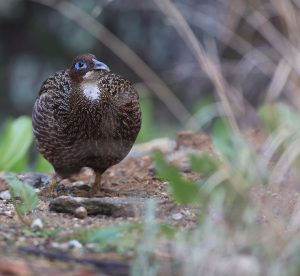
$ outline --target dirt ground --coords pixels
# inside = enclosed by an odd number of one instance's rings
[[[0,275],[53,275],[57,273],[67,275],[128,275],[130,262],[133,254],[120,254],[113,252],[96,253],[86,248],[78,248],[66,245],[61,241],[61,237],[66,236],[75,230],[85,227],[89,228],[119,223],[140,221],[142,217],[115,217],[100,215],[88,216],[82,219],[77,218],[72,214],[49,211],[48,205],[51,199],[41,196],[38,208],[33,212],[33,217],[42,219],[44,229],[49,231],[61,228],[59,235],[45,235],[26,230],[18,219],[10,200],[0,200]],[[158,218],[173,225],[185,228],[192,228],[196,223],[197,216],[194,209],[176,205],[168,196],[167,184],[156,178],[151,154],[154,148],[158,148],[166,155],[168,160],[177,166],[182,172],[186,178],[196,180],[200,176],[191,172],[185,154],[192,151],[214,154],[209,136],[202,134],[197,134],[189,132],[180,132],[177,137],[176,141],[165,139],[156,140],[136,147],[124,161],[106,171],[102,179],[103,185],[107,190],[105,197],[136,197],[144,199],[151,198],[156,198],[159,203],[157,214]],[[263,142],[263,136],[258,130],[251,130],[244,135],[258,146]],[[92,177],[92,173],[88,171],[78,178],[62,182],[66,185],[71,185],[73,181],[89,182]],[[25,174],[28,179],[32,178],[32,183],[36,188],[42,185],[41,175]],[[3,179],[0,183],[0,192],[7,190],[7,184]],[[259,192],[253,196],[261,197]]]

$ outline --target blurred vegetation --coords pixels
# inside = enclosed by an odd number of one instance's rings
[[[30,226],[32,222],[32,218],[28,214],[33,211],[38,205],[39,199],[37,194],[34,188],[31,186],[27,184],[20,181],[15,175],[10,174],[5,178],[8,180],[9,184],[9,190],[15,210],[19,219],[24,225],[29,226]]]
[[[0,171],[14,171],[19,172],[25,169],[27,165],[29,160],[28,151],[33,139],[31,124],[31,119],[27,117],[23,116],[15,120],[8,120],[5,125],[4,129],[0,138]]]
[[[12,119],[7,120],[3,129],[0,136],[0,171],[4,171],[19,172],[30,170],[34,170],[42,172],[51,172],[53,169],[51,165],[40,155],[36,156],[33,165],[31,164],[29,151],[32,145],[33,141],[33,135],[31,122],[31,118],[23,116],[14,120]]]
[[[200,174],[200,178],[196,181],[187,181],[176,167],[168,163],[160,152],[155,152],[156,172],[161,179],[167,181],[171,195],[178,204],[193,205],[198,209],[198,225],[194,230],[180,231],[172,238],[173,254],[177,252],[176,265],[180,275],[192,275],[196,272],[205,271],[205,275],[215,275],[216,271],[231,275],[223,266],[218,267],[219,262],[225,258],[225,262],[230,262],[230,258],[237,258],[242,256],[248,259],[252,266],[248,267],[242,267],[247,275],[299,275],[300,271],[298,263],[299,247],[299,238],[298,225],[294,224],[298,217],[298,210],[291,211],[288,203],[278,206],[276,218],[268,215],[273,214],[276,201],[271,194],[281,191],[280,185],[298,185],[300,160],[299,156],[300,116],[297,110],[283,103],[263,106],[258,112],[262,128],[269,139],[263,147],[258,152],[256,141],[251,142],[242,135],[235,132],[230,126],[227,119],[222,118],[217,120],[213,125],[212,136],[214,150],[217,154],[213,156],[206,153],[190,156],[190,163],[192,170]],[[151,245],[146,239],[140,247],[146,246],[149,257],[153,255],[156,247],[164,240],[156,230],[152,230],[151,234],[156,233],[156,237],[151,237]],[[145,251],[137,252],[139,261],[134,264],[140,268],[157,266],[160,262],[152,263],[151,257],[145,260]],[[289,231],[279,234],[279,229],[283,229],[290,225]],[[266,224],[260,220],[267,214],[269,219]],[[154,221],[148,229],[157,227],[158,221]],[[265,195],[261,198],[257,198],[257,194]],[[292,193],[292,188],[285,187]],[[189,252],[189,258],[185,258]],[[158,275],[154,273],[148,275]]]

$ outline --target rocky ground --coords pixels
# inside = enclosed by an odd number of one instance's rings
[[[61,181],[51,192],[51,197],[44,195],[50,178],[48,174],[32,173],[19,174],[19,179],[35,187],[41,195],[38,207],[32,215],[34,225],[29,230],[19,221],[10,198],[8,186],[2,174],[0,185],[0,275],[34,275],[52,275],[56,273],[64,273],[72,275],[91,275],[105,272],[111,275],[128,275],[128,262],[131,258],[130,254],[104,253],[96,253],[86,248],[77,240],[66,240],[62,237],[67,237],[77,229],[99,227],[107,225],[141,221],[145,208],[145,204],[148,198],[155,198],[158,205],[157,212],[158,218],[171,224],[182,227],[193,227],[196,221],[196,215],[193,209],[176,205],[169,197],[167,190],[167,184],[155,177],[155,168],[151,157],[154,149],[159,149],[166,155],[168,160],[177,166],[187,178],[196,180],[199,176],[191,172],[186,154],[190,152],[206,151],[212,153],[209,136],[187,132],[178,133],[177,141],[165,138],[152,141],[135,147],[124,161],[106,171],[102,178],[103,190],[99,196],[93,198],[89,197],[90,184],[93,180],[93,173],[88,169],[84,169],[81,174],[73,179]],[[60,231],[56,236],[55,231]],[[35,233],[34,228],[39,229]]]
[[[25,173],[19,175],[19,179],[33,186],[40,194],[39,206],[31,215],[33,222],[32,227],[25,227],[19,220],[15,211],[8,192],[8,185],[5,180],[4,175],[0,176],[0,275],[53,275],[57,273],[67,275],[128,275],[133,254],[132,250],[107,249],[103,250],[95,250],[92,244],[81,242],[76,233],[85,229],[101,228],[110,225],[137,224],[143,220],[147,199],[154,198],[157,203],[157,217],[160,221],[172,226],[187,229],[192,228],[196,225],[197,217],[196,210],[191,207],[186,207],[175,204],[169,196],[166,183],[157,178],[152,158],[152,150],[159,149],[164,153],[169,162],[177,166],[186,179],[197,180],[200,176],[191,171],[187,154],[205,152],[211,155],[216,155],[212,148],[210,136],[189,132],[180,132],[175,140],[165,138],[152,141],[135,147],[124,161],[106,171],[102,178],[103,189],[97,197],[89,197],[90,184],[93,180],[93,173],[88,169],[84,169],[80,175],[72,179],[64,180],[57,184],[51,192],[51,196],[44,194],[51,175],[35,173]],[[286,214],[292,212],[297,204],[298,192],[287,185],[278,191],[272,192],[257,188],[253,193],[253,197],[258,206],[262,207],[261,222],[267,225],[271,221],[284,218]],[[264,139],[260,131],[252,130],[245,133],[246,138],[259,147]],[[158,255],[162,259],[169,258],[168,253],[162,250]]]

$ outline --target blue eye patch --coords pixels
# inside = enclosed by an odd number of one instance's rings
[[[76,62],[74,66],[75,68],[75,70],[79,70],[86,69],[87,68],[87,64],[83,61],[80,61]]]

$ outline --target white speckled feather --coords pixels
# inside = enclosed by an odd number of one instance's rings
[[[82,88],[84,95],[87,99],[92,101],[100,99],[100,91],[96,82],[87,82],[82,84]]]

